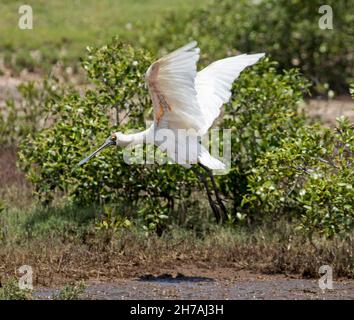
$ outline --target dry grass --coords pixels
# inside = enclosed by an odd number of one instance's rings
[[[20,186],[24,181],[24,177],[23,173],[19,172],[16,167],[16,149],[12,148],[1,147],[0,152],[0,165],[1,169],[0,174],[0,184],[1,188],[7,187],[13,185]]]
[[[112,237],[103,232],[98,231],[84,234],[82,238],[74,237],[72,241],[62,240],[58,237],[49,237],[46,241],[34,239],[20,245],[16,242],[3,246],[0,250],[0,277],[9,278],[15,276],[14,271],[23,264],[31,265],[34,269],[35,284],[46,286],[80,279],[113,280],[119,278],[133,277],[148,273],[158,273],[163,269],[173,270],[184,267],[201,269],[230,268],[236,271],[241,269],[250,270],[270,274],[278,273],[295,275],[305,277],[318,277],[318,270],[321,265],[328,264],[332,266],[337,277],[352,277],[352,253],[351,242],[338,239],[332,240],[318,240],[315,246],[299,235],[286,235],[289,230],[267,230],[260,228],[256,230],[235,230],[218,227],[201,238],[197,237],[195,233],[180,229],[165,233],[161,238],[151,234],[147,237],[143,232],[132,231],[125,231]]]
[[[26,181],[25,176],[16,166],[17,157],[17,153],[16,148],[6,147],[1,146],[0,151],[0,198],[7,206],[25,207],[29,205],[33,202],[32,195],[32,190],[30,184]]]

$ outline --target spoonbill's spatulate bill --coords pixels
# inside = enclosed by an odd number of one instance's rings
[[[105,148],[111,145],[115,145],[116,143],[113,139],[112,137],[109,137],[100,147],[88,156],[87,157],[80,161],[78,165],[80,166],[86,163],[87,162],[98,153]]]
[[[184,154],[178,154],[178,158],[183,164],[198,163],[210,169],[224,169],[225,165],[219,160],[211,156],[207,149],[202,146],[196,139],[181,139],[167,142],[175,145],[175,149],[164,146],[155,139],[161,129],[168,129],[175,133],[174,137],[178,136],[177,131],[181,129],[192,130],[200,137],[206,134],[216,118],[220,115],[220,111],[223,104],[229,101],[231,94],[231,88],[234,81],[245,68],[254,64],[263,57],[265,53],[255,54],[244,54],[219,60],[211,64],[197,73],[196,63],[199,59],[200,50],[194,41],[158,60],[149,67],[146,74],[146,81],[153,104],[154,110],[154,122],[147,130],[133,134],[124,134],[120,132],[113,133],[100,148],[79,163],[80,166],[85,163],[104,148],[115,144],[122,147],[144,143],[152,143],[163,149],[171,159],[177,159],[177,153],[181,144],[193,143],[198,144],[194,152],[190,153],[183,158]],[[183,145],[183,149],[193,150],[190,146]]]

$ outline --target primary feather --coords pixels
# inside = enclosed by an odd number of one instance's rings
[[[212,125],[215,119],[219,116],[222,105],[228,102],[231,96],[231,91],[232,85],[235,80],[245,68],[252,65],[264,56],[264,52],[260,54],[253,54],[249,55],[245,54],[216,61],[197,73],[195,81],[195,86],[197,93],[197,98],[198,104],[202,111],[204,117],[205,125],[201,132],[205,134]]]

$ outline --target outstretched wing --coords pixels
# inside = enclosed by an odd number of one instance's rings
[[[264,52],[259,54],[253,54],[249,55],[245,54],[216,61],[197,73],[195,81],[195,86],[197,93],[197,100],[203,114],[205,124],[202,130],[202,133],[206,133],[220,113],[221,108],[224,103],[228,102],[231,96],[231,88],[234,81],[245,68],[254,64],[261,58],[264,56]]]
[[[154,119],[156,124],[161,127],[162,126],[172,129],[194,129],[198,131],[205,125],[203,115],[197,101],[197,93],[195,89],[195,78],[197,73],[196,64],[199,58],[199,49],[196,42],[194,41],[160,59],[151,65],[146,74],[146,80],[153,104],[154,108]]]

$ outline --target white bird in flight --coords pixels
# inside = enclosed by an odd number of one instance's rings
[[[216,185],[212,175],[208,169],[215,170],[225,169],[225,164],[211,155],[196,137],[200,137],[206,134],[215,120],[219,117],[222,105],[228,102],[231,96],[232,85],[235,80],[245,68],[254,64],[263,57],[265,53],[253,54],[244,54],[216,61],[197,73],[197,63],[201,51],[197,46],[197,42],[194,41],[155,61],[148,69],[146,75],[146,82],[153,103],[154,119],[153,124],[146,130],[138,133],[126,134],[117,131],[109,137],[102,146],[80,162],[79,165],[84,164],[96,154],[110,145],[115,145],[123,147],[146,143],[154,144],[167,153],[168,157],[178,163],[188,167],[192,164],[198,164],[207,171],[212,181],[216,197],[220,208],[225,214],[225,208],[216,191]],[[215,204],[211,199],[209,190],[205,178],[199,171],[195,171],[202,180],[207,190],[209,201],[216,216]],[[180,131],[186,132],[182,138],[177,138]],[[164,143],[161,136],[168,139]],[[173,134],[166,136],[166,131]]]
[[[153,143],[165,151],[170,158],[183,165],[199,163],[212,170],[225,169],[225,164],[210,155],[207,149],[201,145],[197,139],[187,139],[192,137],[205,135],[215,120],[219,117],[222,105],[228,102],[231,96],[231,88],[234,81],[245,68],[254,64],[263,57],[265,53],[255,54],[244,54],[216,61],[197,73],[196,63],[199,59],[200,50],[197,46],[197,42],[193,41],[153,63],[148,69],[146,75],[146,81],[153,104],[154,112],[154,123],[146,130],[138,133],[126,134],[119,132],[113,133],[100,148],[79,163],[81,166],[100,151],[111,145],[115,145],[123,147],[146,143]],[[170,131],[173,138],[166,143],[157,138],[163,129],[164,134],[159,136],[166,137],[165,133]],[[179,131],[186,131],[185,139],[177,139]],[[195,143],[196,147],[190,146],[185,144]],[[186,154],[178,150],[188,150]]]

